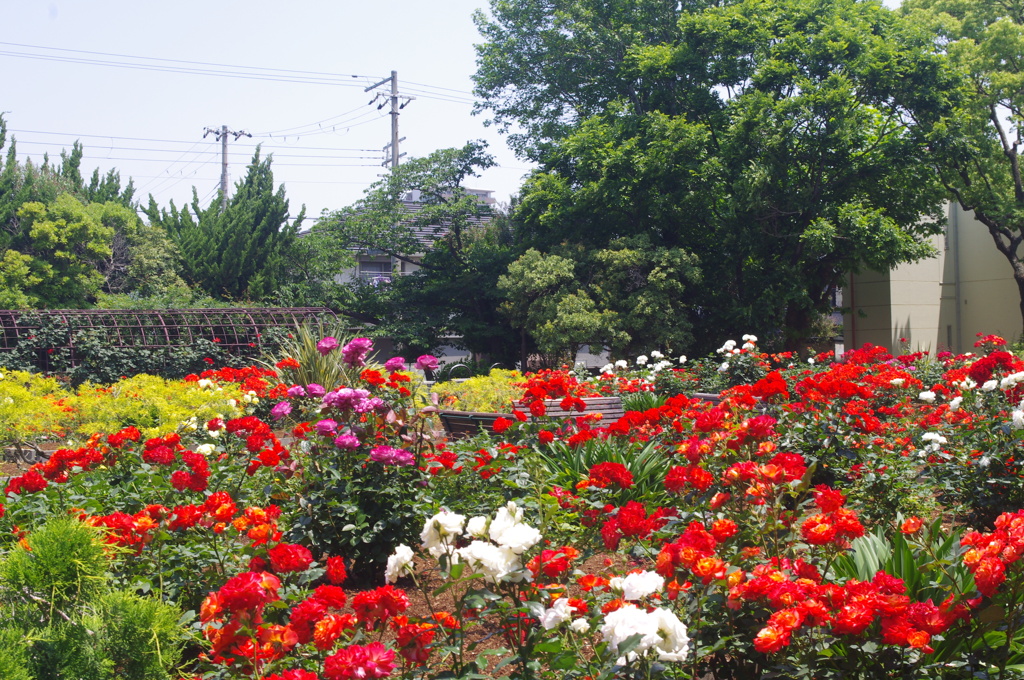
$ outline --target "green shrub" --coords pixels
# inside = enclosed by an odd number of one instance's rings
[[[240,416],[244,397],[239,386],[233,384],[217,385],[196,382],[172,381],[149,375],[138,375],[109,386],[86,384],[79,388],[78,393],[66,402],[74,411],[75,421],[71,430],[87,437],[97,432],[104,433],[115,432],[127,426],[136,426],[146,437],[151,437],[217,417],[233,418]]]
[[[19,371],[9,371],[0,367],[0,446],[9,446],[17,448],[19,454],[25,455],[25,448],[31,448],[33,444],[50,435],[61,434],[62,426],[66,415],[61,404],[62,400],[68,395],[54,379]]]
[[[484,412],[508,412],[513,404],[522,396],[523,391],[520,385],[524,378],[519,372],[493,368],[488,375],[471,377],[463,381],[450,381],[435,384],[433,391],[438,395],[440,408],[465,411]]]
[[[42,528],[28,535],[27,546],[16,546],[0,565],[0,677],[42,680],[115,680],[170,680],[171,671],[180,658],[184,632],[177,623],[180,614],[174,607],[155,600],[147,600],[132,593],[111,590],[106,573],[111,563],[100,531],[73,518],[51,518]]]

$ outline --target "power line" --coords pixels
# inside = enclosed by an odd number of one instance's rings
[[[146,60],[219,67],[271,71],[286,73],[340,77],[338,73],[318,72],[287,69],[281,69],[270,67],[256,67],[207,62],[151,57],[81,50],[6,42],[0,41],[0,45],[65,52]],[[356,75],[350,75],[351,78],[375,78],[378,76]]]
[[[180,144],[195,144],[195,142],[179,140],[171,140],[165,139],[101,135],[80,133],[28,130],[7,128],[10,133],[36,134],[105,139]],[[319,147],[284,145],[261,144],[261,148],[300,149],[314,149],[318,150],[374,152],[378,149],[362,148]],[[19,144],[22,140],[17,140]]]
[[[221,71],[208,69],[168,65],[135,63],[67,56],[27,53],[5,50],[0,52],[0,56],[64,63],[99,66],[191,75],[201,75],[263,81],[354,87],[360,87],[362,83],[354,83],[343,79],[339,76],[298,76],[278,75],[271,73],[249,73],[234,71]],[[240,67],[252,69],[254,67]]]
[[[181,153],[181,149],[162,149],[138,147],[110,146],[95,146],[85,148],[85,155],[94,156],[96,151],[109,150],[146,152],[172,154]],[[267,154],[272,155],[275,159],[282,158],[329,159],[364,159],[369,160],[376,159],[376,156],[328,155],[275,153]],[[61,146],[56,142],[43,142],[19,140],[19,145],[44,146],[54,148]],[[238,151],[229,151],[229,155],[238,156],[251,156],[252,152]],[[213,150],[201,150],[196,153],[215,155],[219,152]],[[95,160],[105,160],[106,158],[97,156]]]

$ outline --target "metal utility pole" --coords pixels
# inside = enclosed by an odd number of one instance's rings
[[[222,169],[220,185],[221,193],[221,212],[226,211],[228,196],[228,135],[234,135],[236,142],[241,136],[252,137],[252,135],[246,131],[230,131],[226,125],[222,125],[220,129],[205,127],[203,137],[205,138],[210,134],[214,134],[217,141],[220,141],[222,146]]]
[[[390,97],[392,123],[391,128],[391,141],[390,145],[391,155],[391,168],[399,166],[399,160],[402,155],[399,151],[399,143],[403,138],[399,139],[399,130],[398,119],[399,113],[408,103],[417,98],[409,96],[401,97],[399,93],[397,71],[392,70],[390,76],[368,87],[363,91],[368,92],[390,81],[390,96],[378,92],[374,98],[367,104],[371,105],[381,98],[386,100]],[[386,101],[376,108],[380,109],[386,105]],[[406,100],[399,106],[399,98]]]

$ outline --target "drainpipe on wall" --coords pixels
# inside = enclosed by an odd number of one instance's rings
[[[959,243],[959,232],[958,205],[954,200],[951,204],[950,214],[951,248],[953,252],[955,309],[955,322],[956,326],[955,341],[955,348],[950,348],[957,354],[962,353],[962,316],[960,260]]]

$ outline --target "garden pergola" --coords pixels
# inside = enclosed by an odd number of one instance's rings
[[[46,337],[40,337],[39,352],[66,350],[70,355],[71,365],[75,365],[75,340],[82,333],[99,334],[110,347],[138,348],[157,350],[190,345],[202,340],[214,342],[226,351],[244,353],[256,345],[264,329],[275,327],[291,327],[336,316],[333,311],[323,307],[303,307],[299,308],[217,308],[136,310],[0,310],[0,353],[12,350],[19,345],[32,340],[43,329],[51,329]]]

